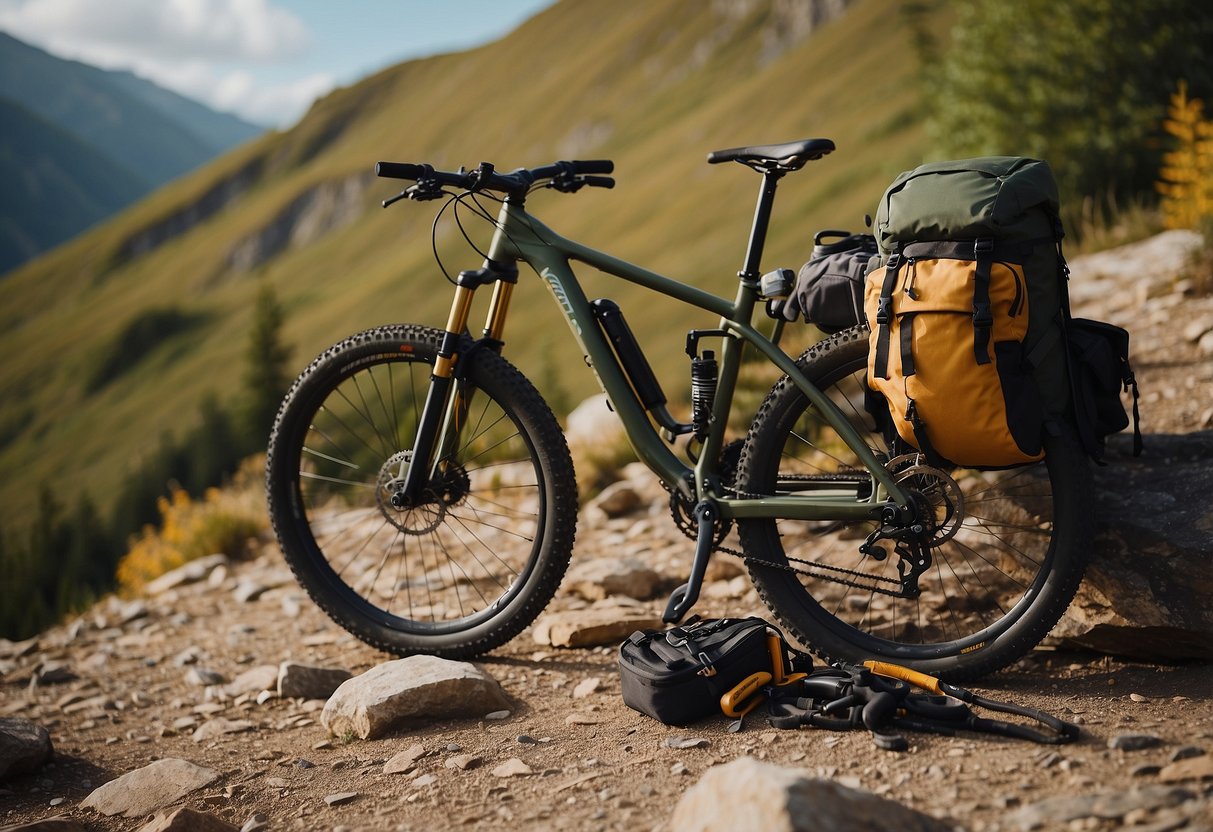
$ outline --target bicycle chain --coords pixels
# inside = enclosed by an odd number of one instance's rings
[[[850,587],[899,598],[905,597],[901,590],[901,581],[865,573],[841,567],[817,563],[785,555],[790,564],[776,564],[748,555],[741,551],[724,546],[717,542],[711,551],[737,557],[747,564],[756,563],[765,567],[826,580]],[[851,474],[844,473],[817,475],[806,475],[794,478],[806,480],[854,481],[862,474]],[[886,583],[898,587],[896,591],[861,583],[841,577],[847,575],[875,583]],[[762,495],[750,494],[732,486],[726,486],[726,490],[740,498],[760,499]],[[814,573],[811,569],[837,573],[833,575],[822,575]],[[667,487],[671,494],[672,501],[678,499],[678,495]],[[792,563],[803,564],[806,568],[795,567]],[[675,514],[675,522],[678,526],[678,518]]]

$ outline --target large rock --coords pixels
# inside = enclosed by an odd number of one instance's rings
[[[48,731],[40,725],[25,719],[13,717],[0,719],[0,780],[34,771],[52,757],[53,749]]]
[[[1213,532],[1213,505],[1205,501],[1213,492],[1213,430],[1184,435],[1147,435],[1145,455],[1133,459],[1129,436],[1117,436],[1109,443],[1108,466],[1096,469],[1098,532],[1085,580],[1054,635],[1083,647],[1128,657],[1155,660],[1213,658]]]
[[[218,779],[219,772],[201,767],[182,759],[166,758],[123,775],[94,790],[81,804],[81,808],[92,808],[107,816],[120,814],[128,818],[142,817],[179,801],[191,792],[204,787]]]
[[[833,782],[814,778],[807,771],[784,768],[746,758],[739,758],[725,765],[713,767],[684,794],[675,809],[668,827],[683,832],[734,832],[745,829],[760,829],[769,832],[817,832],[824,829],[833,832],[951,832],[953,826],[873,794],[845,787]]]
[[[385,735],[400,723],[411,720],[430,720],[455,717],[482,717],[488,713],[508,707],[509,702],[496,680],[471,664],[427,656],[413,656],[380,665],[341,684],[326,703],[321,718],[322,723],[335,737],[351,733],[363,739],[372,739]]]

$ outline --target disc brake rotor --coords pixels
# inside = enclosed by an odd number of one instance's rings
[[[929,536],[924,542],[931,547],[936,547],[954,537],[962,525],[965,515],[964,495],[959,485],[947,472],[935,467],[917,463],[918,455],[898,457],[888,464],[894,472],[896,481],[912,490],[919,497],[916,501],[921,511],[925,511],[926,516],[921,518],[930,526]],[[894,467],[895,463],[904,462],[908,457],[911,463],[903,467]]]

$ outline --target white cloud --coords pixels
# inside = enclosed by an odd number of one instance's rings
[[[49,46],[59,54],[70,53],[85,60],[110,61],[118,54],[186,60],[244,60],[267,61],[299,54],[312,40],[303,22],[291,12],[262,0],[49,0],[7,0],[0,7],[0,26],[18,37]]]
[[[335,87],[335,79],[325,73],[314,73],[298,79],[280,83],[260,81],[255,69],[281,63],[305,53],[313,39],[303,22],[291,12],[266,0],[19,0],[0,0],[0,29],[55,54],[110,69],[128,69],[163,86],[219,109],[261,124],[286,126],[302,115],[311,101]]]

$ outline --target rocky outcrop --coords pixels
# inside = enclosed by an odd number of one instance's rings
[[[357,175],[322,183],[313,187],[291,200],[271,221],[233,246],[228,255],[228,267],[237,272],[248,272],[290,247],[306,246],[328,232],[348,225],[358,218],[367,208],[366,194],[373,177],[366,175]]]
[[[1145,455],[1133,459],[1128,437],[1117,437],[1110,443],[1107,467],[1096,468],[1098,532],[1084,582],[1076,598],[1054,633],[1077,645],[1119,655],[1148,660],[1213,659],[1213,537],[1213,507],[1205,497],[1213,492],[1213,430],[1184,435],[1147,435]]]

